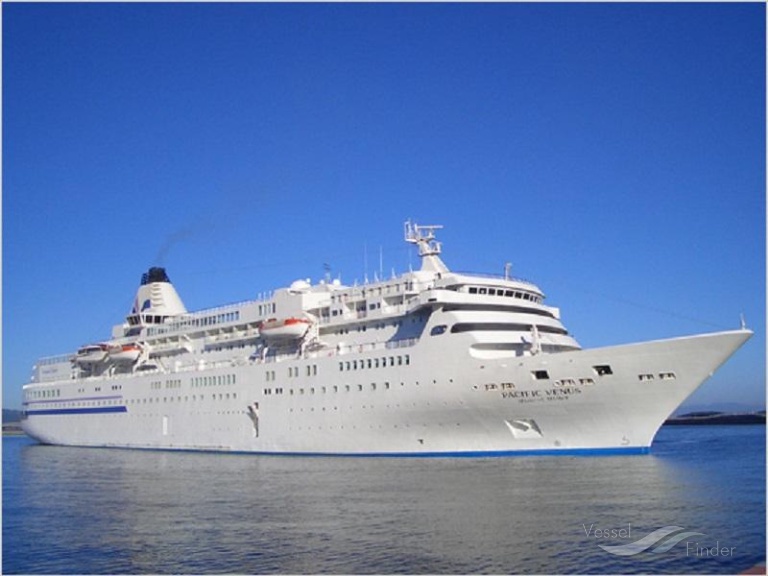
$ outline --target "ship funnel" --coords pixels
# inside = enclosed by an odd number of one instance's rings
[[[183,314],[187,312],[183,303],[170,281],[165,269],[160,267],[151,267],[147,273],[142,274],[141,283],[136,295],[131,312],[127,319],[130,325],[162,324],[169,317]]]

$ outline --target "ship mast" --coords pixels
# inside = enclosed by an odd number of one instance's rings
[[[445,273],[449,272],[448,268],[442,261],[439,256],[441,252],[441,243],[435,240],[435,231],[443,228],[443,225],[430,225],[420,226],[414,222],[406,220],[404,230],[405,241],[417,245],[419,249],[419,255],[422,259],[422,264],[421,271],[440,273]]]

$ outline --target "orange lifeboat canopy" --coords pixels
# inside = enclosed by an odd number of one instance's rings
[[[307,332],[311,323],[309,320],[302,318],[289,317],[284,319],[272,319],[266,320],[261,324],[260,329],[261,335],[268,339],[288,339],[290,340],[303,338]]]
[[[141,354],[142,350],[141,346],[134,343],[129,344],[117,345],[109,348],[109,360],[118,363],[132,363],[136,361]]]

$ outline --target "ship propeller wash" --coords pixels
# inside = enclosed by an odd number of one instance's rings
[[[561,322],[559,309],[545,304],[538,286],[520,279],[454,273],[444,264],[435,234],[441,227],[405,223],[405,240],[417,247],[422,267],[385,281],[349,286],[328,278],[315,284],[301,279],[258,300],[189,313],[163,268],[152,267],[143,277],[127,320],[113,328],[111,339],[82,346],[75,353],[38,360],[31,382],[24,386],[23,429],[41,443],[82,446],[221,451],[272,454],[392,455],[489,455],[563,453],[646,453],[664,420],[753,334],[745,329],[583,350]]]

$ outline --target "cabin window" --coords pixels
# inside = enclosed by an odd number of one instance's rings
[[[612,369],[610,365],[597,365],[592,367],[596,374],[600,376],[612,375],[613,373]]]
[[[444,325],[439,325],[434,327],[431,329],[430,334],[432,336],[440,335],[446,332],[448,326]]]

